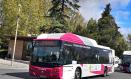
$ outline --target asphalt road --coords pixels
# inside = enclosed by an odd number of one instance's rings
[[[118,72],[113,72],[115,73],[111,74],[110,75],[105,77],[101,76],[98,76],[86,78],[83,79],[131,79],[131,73]]]
[[[28,70],[26,69],[0,69],[0,79],[30,79],[30,78],[28,74]],[[112,74],[111,75],[106,77],[98,76],[86,78],[82,78],[85,79],[131,79],[131,73],[130,73],[116,72]]]
[[[0,69],[0,79],[30,79],[30,78],[28,74],[28,70],[24,69]]]

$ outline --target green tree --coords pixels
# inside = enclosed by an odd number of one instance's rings
[[[128,44],[128,50],[131,50],[131,34],[128,34],[128,42],[127,40]]]
[[[59,20],[62,24],[64,21],[65,17],[70,17],[66,14],[65,13],[66,9],[65,11],[66,8],[73,9],[71,8],[76,9],[78,10],[79,6],[79,5],[76,4],[76,1],[77,0],[74,0],[75,2],[73,2],[69,0],[52,0],[52,6],[50,10],[49,10],[51,18],[52,17],[54,18],[52,19]]]
[[[49,14],[53,21],[51,30],[53,27],[54,31],[55,29],[59,29],[58,32],[67,32],[67,28],[68,30],[67,26],[68,28],[67,23],[68,22],[66,22],[68,18],[69,20],[70,16],[69,14],[72,13],[69,11],[76,10],[77,8],[77,11],[79,7],[80,6],[75,3],[79,1],[75,0],[73,1],[75,2],[73,2],[69,0],[52,0],[52,6],[49,11]]]
[[[96,40],[97,42],[98,38],[98,34],[97,25],[97,21],[95,19],[94,21],[92,17],[88,22],[87,24],[86,31],[87,36],[91,38]]]
[[[69,17],[71,18],[67,20],[68,28],[68,32],[70,32],[84,36],[85,36],[85,31],[86,23],[85,23],[83,18],[81,14],[79,13],[74,13],[73,16]]]
[[[40,25],[41,26],[50,24],[50,20],[45,17],[48,13],[49,8],[51,7],[51,3],[50,0],[3,0],[3,16],[4,18],[3,25],[2,29],[4,30],[4,34],[13,35],[15,34],[16,22],[18,14],[18,4],[21,4],[21,11],[19,15],[20,19],[19,26],[18,35],[24,35],[26,36],[28,34],[38,34],[39,32]]]
[[[98,37],[99,35],[98,40],[98,44],[105,45],[103,46],[108,46],[114,49],[115,49],[116,53],[116,55],[120,56],[123,52],[123,51],[127,49],[127,46],[125,41],[123,37],[119,31],[118,30],[119,28],[116,23],[114,19],[111,14],[110,15],[111,9],[110,4],[107,4],[105,9],[103,13],[102,14],[102,19],[101,17],[98,21],[98,27],[97,25],[98,33]]]

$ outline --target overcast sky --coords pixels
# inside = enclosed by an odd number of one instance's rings
[[[80,7],[81,5],[80,10],[80,12],[87,22],[91,17],[97,20],[101,17],[101,13],[102,13],[106,5],[106,4],[110,3],[111,5],[112,10],[111,13],[113,17],[114,17],[116,22],[120,28],[120,32],[125,36],[128,34],[131,34],[131,0],[80,0]]]

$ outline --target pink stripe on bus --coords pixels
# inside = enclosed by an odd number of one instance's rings
[[[104,74],[104,65],[101,65],[101,70],[97,71],[91,71],[92,73],[100,75],[100,74]]]
[[[69,33],[64,34],[60,39],[61,39],[61,40],[74,43],[84,45],[83,41],[77,36],[75,34]]]

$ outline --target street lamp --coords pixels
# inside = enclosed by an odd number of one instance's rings
[[[18,4],[18,9],[19,7],[18,13],[17,22],[15,35],[14,45],[13,50],[12,58],[11,62],[11,66],[13,66],[14,56],[15,56],[16,44],[17,36],[19,24],[20,19],[19,16],[20,16],[21,4]]]

